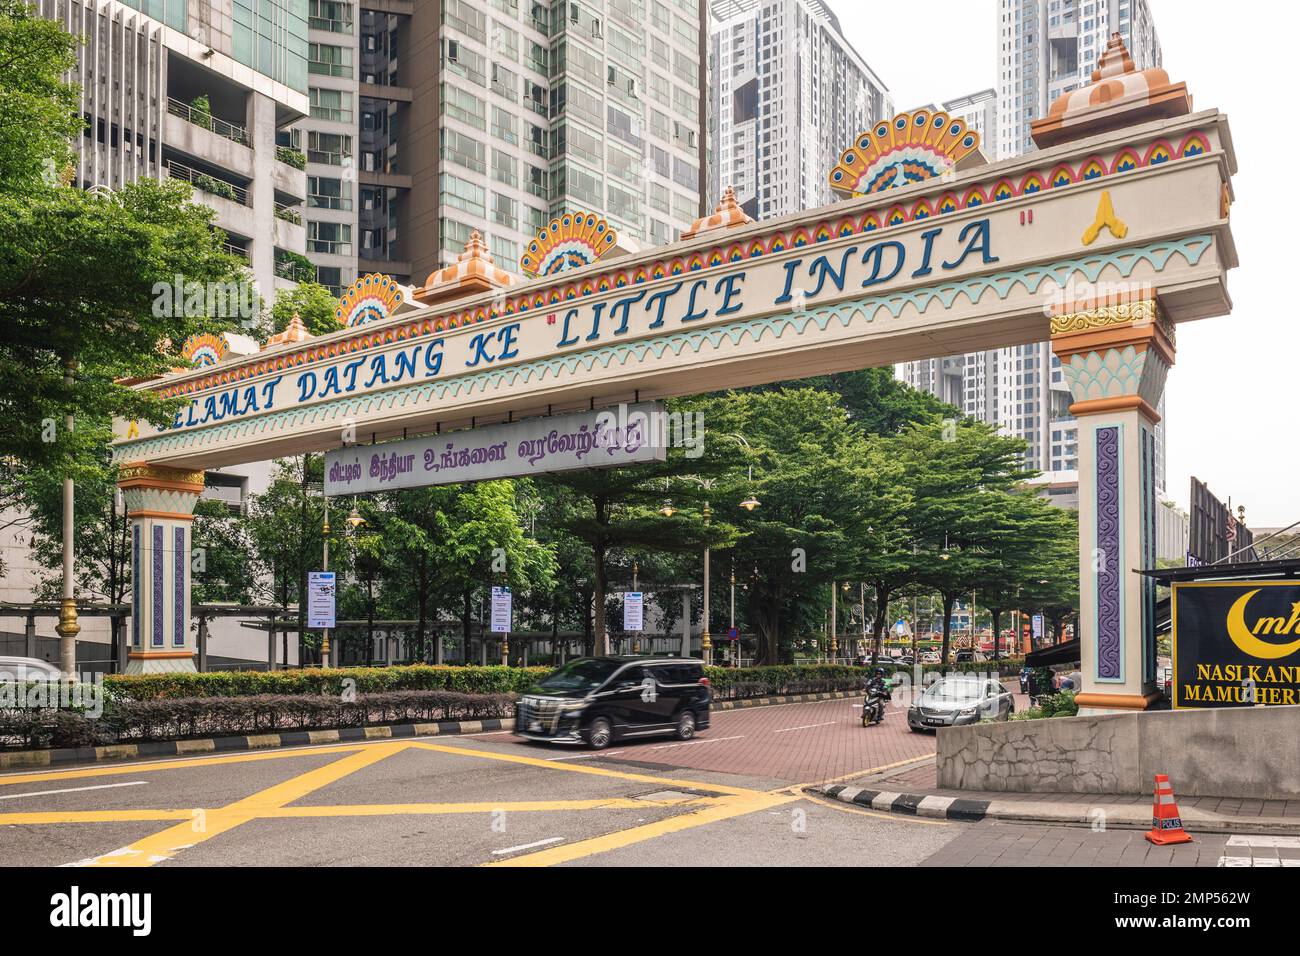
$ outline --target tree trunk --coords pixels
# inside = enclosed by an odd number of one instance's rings
[[[876,598],[876,606],[873,618],[872,653],[872,667],[878,662],[888,615],[888,603],[891,590],[878,585],[873,588]]]
[[[414,652],[411,656],[411,663],[424,660],[424,646],[426,626],[427,592],[427,560],[422,556],[420,562],[418,573],[419,591],[417,602],[417,621],[415,647]]]
[[[756,616],[760,638],[761,658],[757,663],[761,665],[775,665],[780,663],[779,624],[779,610],[774,606],[769,606],[762,609]]]
[[[592,612],[594,644],[601,649],[596,653],[609,656],[610,652],[606,630],[605,611],[606,582],[605,563],[606,552],[604,545],[594,545],[593,550],[595,565]]]
[[[374,617],[373,574],[369,574],[367,578],[367,625],[368,645],[367,658],[370,664],[374,664]]]
[[[941,595],[943,599],[943,610],[944,614],[942,628],[942,661],[947,664],[950,643],[951,621],[952,608],[957,596],[946,594]]]

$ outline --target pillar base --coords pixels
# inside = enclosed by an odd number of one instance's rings
[[[1154,691],[1144,694],[1114,694],[1094,692],[1077,693],[1075,697],[1080,716],[1092,716],[1111,713],[1128,713],[1150,709],[1163,697],[1159,692]]]
[[[128,654],[124,674],[169,673],[197,673],[197,668],[194,659],[194,653],[189,651],[167,652],[145,652],[133,651]]]

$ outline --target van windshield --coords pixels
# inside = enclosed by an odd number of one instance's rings
[[[590,691],[600,686],[621,665],[616,661],[593,659],[583,659],[568,663],[544,678],[537,686],[544,691],[557,692]]]

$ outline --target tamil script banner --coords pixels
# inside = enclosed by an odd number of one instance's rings
[[[668,428],[664,403],[647,402],[588,412],[543,417],[369,446],[354,446],[327,453],[325,464],[325,493],[330,496],[523,476],[538,473],[625,465],[665,460]]]
[[[1300,581],[1226,581],[1173,583],[1172,587],[1173,706],[1180,708],[1300,704]]]

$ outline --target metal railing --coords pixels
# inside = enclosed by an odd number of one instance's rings
[[[303,222],[301,212],[296,206],[278,202],[275,203],[275,216],[279,219],[297,225],[302,225]]]
[[[168,112],[181,118],[194,125],[199,126],[250,149],[252,148],[251,142],[248,138],[246,127],[231,123],[213,116],[209,113],[194,110],[190,105],[173,98],[168,98]]]
[[[190,183],[194,188],[245,206],[251,206],[248,191],[244,188],[200,172],[175,161],[166,161],[169,176]]]

